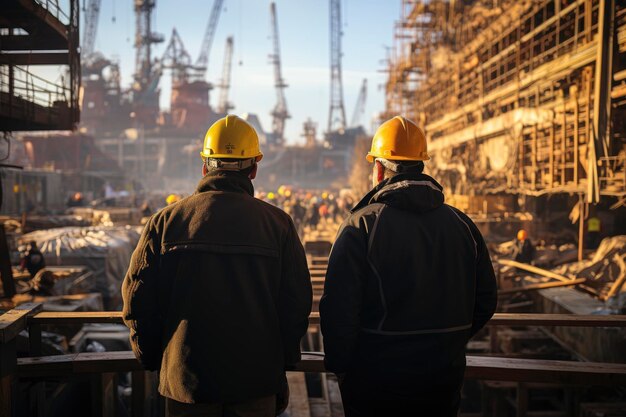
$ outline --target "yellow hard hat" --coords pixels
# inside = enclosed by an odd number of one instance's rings
[[[172,204],[180,200],[180,198],[178,195],[174,194],[171,194],[167,196],[166,200],[165,200],[168,205],[171,204]]]
[[[273,192],[269,192],[267,195],[267,197],[269,200],[273,200],[275,198],[275,194]]]
[[[328,198],[328,194],[327,192],[323,192],[321,195],[322,199],[326,199]]]
[[[526,240],[528,237],[528,233],[523,229],[522,229],[518,231],[517,236],[517,240],[522,241]]]
[[[235,115],[229,115],[216,121],[208,130],[205,136],[203,149],[200,154],[204,158],[235,159],[242,159],[255,158],[257,162],[261,160],[263,155],[260,149],[258,135],[254,128],[245,120]]]
[[[425,135],[419,127],[413,122],[401,116],[397,116],[381,124],[373,138],[371,148],[366,157],[369,162],[373,162],[375,158],[382,158],[392,160],[415,161],[420,161],[429,160]]]

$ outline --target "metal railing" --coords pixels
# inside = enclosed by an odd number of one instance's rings
[[[69,106],[70,98],[70,88],[61,84],[56,84],[46,80],[20,67],[11,67],[4,65],[0,65],[0,92],[11,93],[15,97],[43,107],[53,107],[56,102],[66,102]]]
[[[59,0],[33,0],[44,8],[52,15],[58,20],[67,25],[70,21],[70,16],[61,8],[59,4]]]

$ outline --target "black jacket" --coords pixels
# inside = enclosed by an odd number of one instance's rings
[[[384,181],[365,196],[343,223],[331,252],[323,296],[320,303],[321,327],[323,333],[327,368],[336,373],[351,372],[393,377],[427,375],[449,371],[462,378],[465,362],[465,346],[470,337],[485,325],[495,311],[497,296],[495,276],[486,245],[479,231],[470,219],[460,211],[445,204],[441,186],[431,177],[421,174],[403,174]]]
[[[307,330],[312,298],[311,284],[304,251],[290,217],[278,208],[254,198],[251,180],[239,173],[221,172],[202,179],[195,194],[163,209],[152,216],[133,255],[122,289],[124,302],[123,314],[125,323],[131,330],[131,345],[136,355],[148,370],[160,369],[159,391],[164,396],[184,403],[202,403],[218,401],[243,401],[279,392],[285,368],[300,360],[300,340]]]

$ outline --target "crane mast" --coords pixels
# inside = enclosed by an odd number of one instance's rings
[[[220,94],[217,109],[217,113],[226,113],[234,107],[228,100],[228,96],[230,85],[231,71],[232,65],[233,45],[234,41],[232,36],[229,36],[226,41],[223,65],[222,78],[219,85],[220,89]]]
[[[89,0],[89,2],[86,10],[85,23],[85,30],[83,34],[83,38],[81,48],[81,53],[84,59],[85,58],[89,57],[94,51],[97,32],[101,0]]]
[[[277,101],[275,106],[271,112],[272,120],[272,136],[273,144],[279,146],[283,145],[284,141],[284,132],[286,119],[290,118],[285,97],[284,90],[287,86],[282,76],[279,38],[278,25],[276,11],[276,6],[273,1],[270,6],[273,46],[273,52],[270,56],[270,61],[274,68],[274,76]]]
[[[163,41],[163,36],[159,34],[152,32],[152,12],[156,5],[156,0],[134,0],[134,7],[136,22],[135,45],[136,50],[135,63],[135,69],[133,91],[133,101],[136,119],[140,124],[146,127],[151,127],[155,125],[159,110],[159,91],[158,86],[160,78],[160,67],[153,62],[152,55],[152,45]]]
[[[355,127],[359,125],[361,120],[360,120],[364,112],[367,98],[367,79],[363,79],[362,85],[360,89],[350,126]]]
[[[175,85],[186,82],[188,77],[188,71],[191,66],[191,57],[187,51],[175,27],[173,28],[171,37],[162,57],[160,65],[163,68],[171,69],[172,73],[172,84]]]
[[[210,15],[209,20],[207,25],[198,57],[195,63],[195,67],[197,71],[196,76],[200,79],[204,79],[207,71],[210,53],[217,25],[223,4],[225,0],[215,0]]]
[[[328,123],[328,132],[337,131],[343,131],[346,126],[346,120],[343,96],[342,76],[341,59],[342,55],[341,48],[341,38],[342,34],[341,25],[341,5],[340,0],[330,0],[330,43],[331,77],[331,88],[330,103]]]

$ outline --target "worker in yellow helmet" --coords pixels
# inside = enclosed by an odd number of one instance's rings
[[[319,305],[324,344],[326,369],[338,375],[346,415],[372,416],[405,415],[409,409],[425,416],[457,416],[465,365],[465,346],[469,339],[486,324],[495,311],[497,299],[496,280],[487,247],[477,227],[463,212],[445,204],[442,186],[423,172],[425,161],[429,160],[425,135],[417,125],[404,117],[398,116],[383,123],[374,135],[367,160],[373,163],[373,188],[356,206],[341,227],[330,255],[323,295]]]
[[[175,204],[169,205],[151,217],[134,253],[122,288],[124,321],[130,329],[132,349],[147,370],[160,370],[159,392],[165,397],[169,415],[205,415],[208,410],[220,410],[219,415],[248,415],[273,417],[286,407],[289,392],[284,371],[300,360],[300,341],[307,330],[312,301],[312,291],[305,253],[292,221],[282,210],[254,197],[253,181],[263,156],[256,131],[248,122],[234,115],[228,115],[214,123],[207,131],[201,153],[202,177],[195,193]],[[255,352],[253,361],[241,360],[250,357],[251,346]]]
[[[179,196],[176,194],[171,194],[167,196],[166,200],[165,200],[167,205],[173,204],[174,203],[180,201],[180,196]]]
[[[595,208],[591,215],[587,220],[587,239],[588,243],[586,246],[591,249],[597,249],[601,241],[601,220],[597,215]]]
[[[267,195],[268,200],[274,200],[275,198],[275,194],[273,192],[269,192]]]

